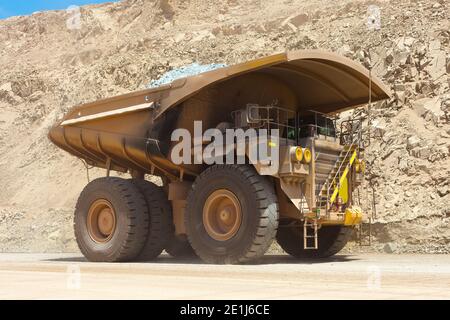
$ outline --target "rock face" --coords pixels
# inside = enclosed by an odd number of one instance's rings
[[[0,21],[0,167],[2,187],[0,194],[0,251],[76,251],[71,228],[72,213],[76,199],[87,181],[86,170],[81,162],[51,145],[46,136],[49,126],[74,105],[146,87],[150,82],[173,68],[194,63],[204,64],[223,63],[228,65],[286,50],[318,48],[338,52],[367,66],[392,89],[392,100],[372,106],[370,115],[371,143],[366,152],[368,156],[368,178],[360,193],[361,205],[371,208],[372,186],[375,190],[376,210],[374,229],[375,250],[394,252],[450,252],[450,98],[448,74],[450,66],[449,46],[450,40],[449,10],[444,0],[377,1],[369,3],[353,0],[333,1],[249,0],[237,1],[125,0],[116,3],[83,7],[77,10],[44,12]],[[104,173],[100,170],[90,170],[89,175],[91,179]]]

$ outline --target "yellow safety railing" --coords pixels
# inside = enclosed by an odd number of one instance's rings
[[[340,177],[338,185],[336,185],[329,202],[330,205],[335,201],[338,194],[340,185],[342,185],[342,184],[346,178],[350,169],[354,162],[357,156],[357,150],[354,150],[349,162]],[[341,161],[345,161],[345,157],[344,159]]]

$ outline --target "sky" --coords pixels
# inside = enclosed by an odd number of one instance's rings
[[[112,0],[107,1],[103,0],[0,0],[0,19],[8,18],[8,17],[20,15],[27,15],[31,14],[36,11],[53,10],[67,9],[70,5],[76,5],[81,6],[81,5],[101,3],[108,2],[115,2]]]

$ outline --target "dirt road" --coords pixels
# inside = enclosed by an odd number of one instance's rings
[[[164,256],[153,263],[96,264],[87,262],[77,254],[0,254],[0,299],[88,299],[92,298],[109,299],[126,299],[130,298],[145,299],[308,299],[312,298],[327,299],[359,299],[374,298],[397,299],[450,299],[450,255],[376,255],[372,254],[339,256],[322,262],[307,261],[298,262],[285,255],[268,255],[257,265],[241,265],[225,266],[207,265],[197,261],[180,261]]]

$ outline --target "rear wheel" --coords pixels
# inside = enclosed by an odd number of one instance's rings
[[[151,182],[141,179],[132,179],[131,181],[136,185],[143,195],[146,201],[148,210],[149,227],[147,240],[141,252],[137,258],[137,260],[144,261],[149,261],[158,257],[161,253],[168,242],[170,237],[172,221],[171,214],[171,205],[164,190],[160,187]]]
[[[77,203],[74,218],[75,237],[81,252],[90,261],[106,262],[127,261],[135,259],[141,251],[146,241],[148,230],[148,217],[147,206],[143,196],[135,186],[128,180],[112,177],[97,179],[89,183],[81,193]]]
[[[271,244],[275,236],[278,224],[278,204],[273,186],[267,178],[259,175],[253,167],[245,165],[215,165],[204,171],[196,180],[191,191],[188,196],[185,221],[188,238],[193,248],[199,257],[206,262],[222,264],[247,262],[263,255]]]
[[[343,249],[353,233],[353,227],[337,226],[322,226],[318,231],[318,249],[304,249],[303,226],[280,226],[277,233],[277,241],[284,251],[297,258],[326,258],[336,254]]]

